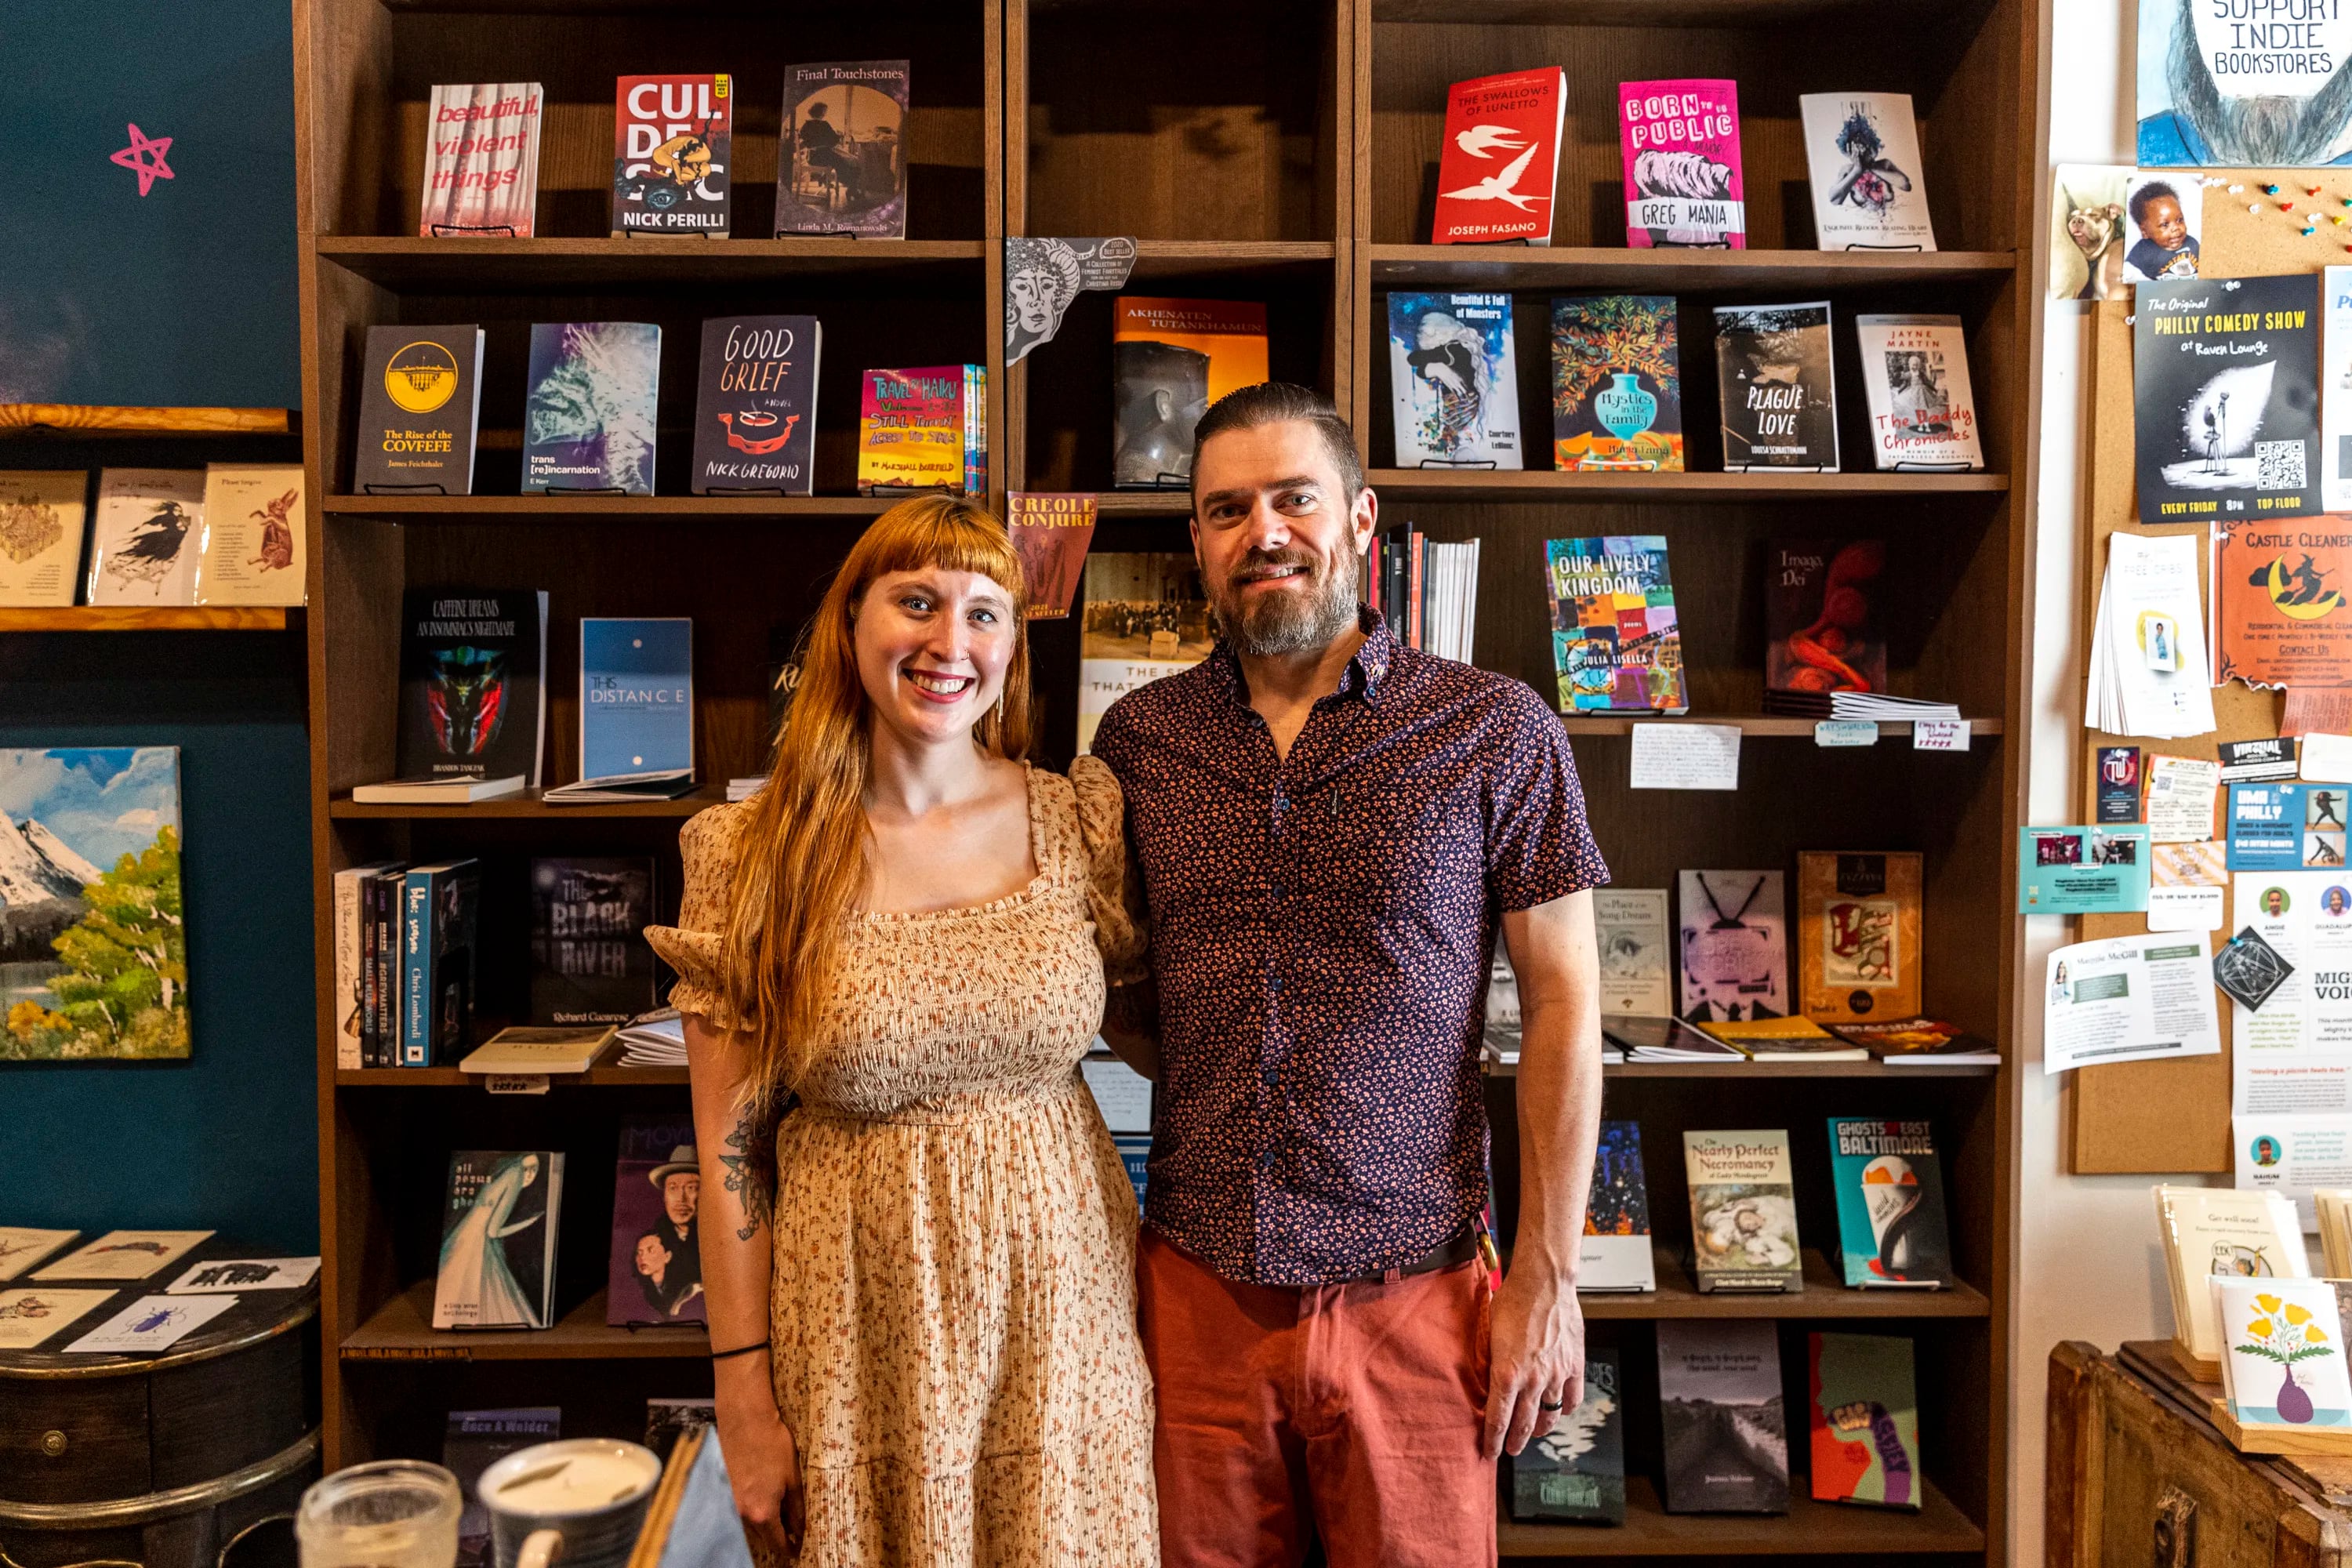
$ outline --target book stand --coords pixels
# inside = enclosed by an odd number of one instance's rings
[[[432,237],[520,237],[513,225],[479,226],[466,226],[436,224],[432,226]]]
[[[444,485],[436,482],[426,481],[412,483],[367,483],[361,488],[362,493],[372,495],[446,495],[449,493]]]

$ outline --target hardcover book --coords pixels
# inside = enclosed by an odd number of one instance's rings
[[[1664,889],[1594,889],[1593,914],[1599,954],[1600,1011],[1605,1015],[1669,1017],[1675,1012],[1672,985],[1672,943],[1668,931],[1667,892]]]
[[[661,330],[657,325],[625,322],[535,323],[532,327],[524,423],[522,494],[607,493],[645,496],[654,494]]]
[[[1782,1513],[1789,1508],[1789,1469],[1777,1327],[1767,1320],[1668,1321],[1656,1325],[1665,1511]]]
[[[803,234],[904,238],[907,227],[908,174],[904,121],[910,101],[909,65],[905,59],[793,65],[786,68],[774,231],[778,237]]]
[[[1547,557],[1559,709],[1564,714],[1622,712],[1680,713],[1687,710],[1680,636],[1664,535],[1568,539],[1547,542]]]
[[[700,1181],[693,1124],[689,1117],[628,1116],[620,1127],[608,1276],[608,1323],[617,1326],[707,1321],[699,1245],[698,1203]]]
[[[101,471],[91,526],[84,601],[100,605],[186,605],[194,603],[205,477],[202,469],[107,468]]]
[[[1695,1280],[1699,1291],[1790,1291],[1802,1289],[1802,1265],[1799,1244],[1788,1136],[1784,1130],[1727,1131],[1687,1131],[1684,1136],[1693,1233]]]
[[[656,963],[642,930],[655,921],[654,860],[644,857],[534,858],[530,868],[532,902],[530,1000],[531,1022],[550,1026],[622,1024],[658,1005]]]
[[[1808,93],[1799,98],[1819,249],[1826,250],[1869,249],[1936,250],[1912,104],[1907,93]]]
[[[1828,1128],[1839,1224],[1839,1247],[1845,1284],[1852,1288],[1888,1287],[1946,1288],[1953,1283],[1952,1258],[1939,1163],[1929,1121],[1830,1119]]]
[[[307,574],[306,511],[302,465],[215,464],[207,465],[194,589],[196,605],[300,605],[305,602]]]
[[[1023,565],[1028,619],[1062,618],[1069,616],[1096,522],[1097,502],[1094,493],[1013,492],[1007,496],[1007,529]]]
[[[1178,672],[1207,658],[1214,643],[1208,605],[1194,556],[1189,553],[1097,553],[1087,556],[1083,574],[1077,750],[1087,753],[1101,717],[1118,697],[1150,681]]]
[[[490,1513],[478,1493],[480,1478],[492,1462],[520,1448],[561,1438],[561,1410],[557,1407],[529,1407],[448,1412],[442,1463],[458,1480],[464,1503],[458,1523],[458,1550],[454,1568],[492,1568]]]
[[[540,787],[544,750],[547,592],[540,589],[410,588],[403,595],[400,669],[401,730],[396,755],[399,777],[488,780],[522,776],[528,787]]]
[[[470,1051],[477,972],[479,869],[476,860],[463,859],[412,868],[404,874],[401,910],[399,1067],[454,1066]]]
[[[1918,1510],[1924,1499],[1911,1339],[1898,1337],[1817,1331],[1809,1334],[1809,1420],[1811,1457],[1811,1494],[1816,1500],[1864,1504]]]
[[[1265,305],[1244,301],[1168,299],[1120,295],[1114,302],[1112,367],[1114,412],[1112,481],[1118,488],[1183,488],[1190,482],[1194,427],[1207,408],[1229,392],[1269,379]]]
[[[0,607],[69,606],[75,602],[86,531],[87,471],[76,470],[50,472],[24,470],[0,473]]]
[[[1620,83],[1620,127],[1628,247],[1746,248],[1737,82],[1719,79],[1680,79]]]
[[[1656,1283],[1639,1123],[1632,1121],[1603,1121],[1600,1126],[1577,1281],[1578,1290],[1613,1292],[1655,1291]]]
[[[790,495],[812,495],[822,328],[817,318],[803,316],[728,317],[703,322],[690,489],[696,495],[770,492]]]
[[[615,141],[610,232],[614,238],[637,234],[700,236],[724,239],[730,231],[730,178],[733,97],[731,77],[721,73],[698,75],[627,76],[617,78],[615,89]]]
[[[557,1247],[565,1155],[558,1151],[501,1152],[463,1151],[451,1153],[436,1282],[433,1328],[545,1328],[553,1321]]]
[[[2207,1282],[2213,1276],[2267,1279],[2307,1277],[2310,1272],[2302,1227],[2293,1200],[2273,1191],[2158,1185],[2153,1188],[2173,1309],[2176,1348],[2187,1361],[2216,1368],[2223,1355],[2223,1330]]]
[[[435,84],[428,104],[418,236],[533,237],[543,102],[541,83]]]
[[[1533,1441],[1509,1462],[1512,1518],[1518,1521],[1622,1524],[1625,1514],[1622,1395],[1619,1359],[1614,1351],[1594,1347],[1586,1355],[1583,1394],[1576,1408],[1559,1415],[1549,1433]]]
[[[1976,470],[1984,467],[1960,319],[1950,315],[1863,315],[1856,317],[1864,383],[1871,412],[1874,460],[1879,469]]]
[[[1790,305],[1717,307],[1715,310],[1724,467],[1727,471],[1782,468],[1823,472],[1839,472],[1830,306],[1826,301]]]
[[[1566,98],[1564,71],[1547,67],[1452,83],[1448,90],[1432,239],[1436,244],[1517,241],[1549,247],[1554,231],[1556,174]]]
[[[1431,294],[1393,292],[1388,295],[1391,373],[1396,467],[1457,467],[1515,470],[1523,467],[1510,294]]]
[[[986,491],[985,368],[978,365],[950,365],[905,370],[868,370],[863,374],[856,485],[861,495],[933,490],[979,496]]]
[[[478,325],[371,327],[366,339],[352,481],[355,493],[423,493],[466,496],[471,494],[478,421],[483,331]]]
[[[1684,870],[1679,873],[1681,1014],[1692,1023],[1750,1020],[1789,1014],[1783,873],[1778,870]]]
[[[2310,273],[2276,277],[2159,280],[2137,285],[2134,310],[2133,390],[2139,521],[2145,524],[2199,521],[2242,515],[2294,516],[2320,510],[2316,447],[2319,419],[2317,286]]]
[[[1765,594],[1767,626],[1765,710],[1777,710],[1776,698],[1795,694],[1811,700],[1836,691],[1883,693],[1886,687],[1886,645],[1881,618],[1879,580],[1885,566],[1885,543],[1877,539],[1823,540],[1773,540],[1767,544]]]
[[[1670,296],[1616,295],[1557,299],[1552,303],[1550,358],[1555,468],[1680,471],[1685,466],[1675,299]]]
[[[692,619],[685,617],[632,618],[583,617],[580,629],[581,689],[579,737],[582,781],[617,780],[649,774],[692,774],[695,765],[695,712],[692,665]]]
[[[1922,981],[1922,861],[1919,854],[1904,852],[1805,852],[1799,855],[1797,951],[1801,1012],[1818,1022],[1832,1023],[1871,1017],[1910,1016],[1920,1011]]]

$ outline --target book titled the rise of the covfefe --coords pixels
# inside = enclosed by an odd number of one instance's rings
[[[1789,1015],[1784,875],[1780,869],[1732,870],[1685,868],[1678,873],[1681,1015],[1693,1024],[1753,1020]]]
[[[472,1026],[478,974],[479,866],[471,858],[411,868],[404,873],[401,909],[399,1067],[454,1066],[472,1049]]]
[[[1194,429],[1205,410],[1230,392],[1268,380],[1267,311],[1263,302],[1120,296],[1114,302],[1112,360],[1114,424],[1112,469],[1114,485],[1122,488],[1181,488],[1190,481]]]
[[[558,1238],[565,1155],[558,1151],[459,1151],[451,1152],[436,1280],[433,1328],[546,1328],[553,1321]]]
[[[691,774],[695,764],[691,618],[639,618],[583,617],[581,624],[580,756],[583,781],[625,779],[648,774]]]
[[[1724,466],[1727,471],[1781,468],[1835,473],[1839,467],[1829,303],[1822,301],[1789,305],[1717,307],[1715,311]]]
[[[661,330],[657,325],[628,322],[568,322],[532,325],[524,423],[522,494],[613,493],[643,496],[654,494]]]
[[[1601,1124],[1583,1237],[1580,1245],[1579,1290],[1642,1292],[1655,1290],[1656,1283],[1639,1123],[1630,1121],[1606,1121]]]
[[[694,495],[770,492],[792,495],[812,495],[822,329],[817,318],[804,316],[730,317],[703,322],[690,489]]]
[[[1789,1291],[1801,1289],[1802,1276],[1788,1137],[1784,1130],[1688,1131],[1684,1137],[1694,1242],[1694,1272],[1699,1291]]]
[[[1507,293],[1391,293],[1388,296],[1391,372],[1396,467],[1451,467],[1519,469],[1523,463],[1510,295]]]
[[[499,779],[520,775],[530,788],[539,787],[544,746],[547,599],[546,590],[460,587],[408,589],[403,595],[400,680],[401,723],[397,756],[402,779]]]
[[[856,488],[862,495],[930,490],[954,494],[975,494],[974,439],[979,439],[979,489],[984,489],[984,366],[944,365],[909,369],[869,369],[862,374]]]
[[[569,1026],[624,1023],[656,1005],[656,970],[654,956],[641,931],[655,921],[655,862],[643,857],[536,858],[530,863],[531,930],[530,1018],[538,1026]]]
[[[2163,279],[2137,285],[2134,309],[2133,390],[2139,521],[2147,525],[2231,518],[2299,516],[2320,510],[2318,286],[2311,273],[2260,278]]]
[[[1620,124],[1628,245],[1633,247],[1747,247],[1737,83],[1723,79],[1678,79],[1620,83]]]
[[[79,582],[86,528],[87,471],[74,470],[0,473],[0,605],[14,607],[55,607],[73,605]]]
[[[1027,617],[1034,619],[1066,617],[1070,613],[1096,522],[1097,500],[1092,492],[1013,492],[1007,496],[1007,529],[1024,572]]]
[[[1945,1288],[1953,1282],[1952,1258],[1940,1167],[1929,1121],[1830,1118],[1828,1129],[1839,1223],[1840,1253],[1844,1281],[1849,1287]]]
[[[533,233],[544,92],[539,82],[435,84],[428,103],[418,234],[427,237],[532,237]]]
[[[617,78],[615,91],[615,142],[610,235],[680,235],[725,239],[729,233],[733,85],[729,74],[633,76]]]
[[[1582,1398],[1574,1409],[1560,1414],[1551,1429],[1510,1459],[1511,1513],[1514,1520],[1622,1525],[1625,1515],[1622,1393],[1620,1361],[1615,1352],[1596,1347],[1587,1353]]]
[[[207,465],[194,593],[196,605],[300,605],[305,602],[308,560],[304,470],[300,464],[272,465],[215,463]]]
[[[1547,559],[1559,710],[1565,714],[1622,712],[1681,713],[1687,710],[1680,637],[1664,536],[1606,536],[1549,541]]]
[[[520,1448],[562,1437],[560,1406],[448,1411],[442,1463],[457,1479],[464,1504],[458,1523],[458,1551],[454,1568],[492,1568],[489,1512],[478,1495],[478,1480],[492,1462]]]
[[[1922,994],[1922,859],[1916,852],[1822,851],[1800,853],[1797,909],[1799,1011],[1823,1024],[1871,1017],[1904,1017],[1919,1012]]]
[[[193,604],[205,486],[203,469],[107,468],[101,471],[91,524],[83,602],[92,605],[185,605]]]
[[[1936,250],[1911,99],[1904,93],[1841,92],[1800,95],[1800,105],[1819,249],[1826,250],[1869,249]]]
[[[1553,301],[1550,345],[1552,417],[1555,465],[1558,469],[1626,469],[1680,472],[1685,467],[1675,300],[1669,296],[1615,295],[1557,299]]]
[[[774,234],[840,235],[868,238],[904,238],[908,221],[908,158],[904,126],[910,101],[909,62],[902,59],[798,64],[785,69]]]
[[[478,423],[483,331],[475,324],[368,329],[352,481],[355,493],[420,493],[470,495]]]
[[[1770,540],[1766,547],[1766,710],[1826,716],[1829,694],[1839,691],[1884,692],[1886,688],[1886,642],[1879,609],[1886,547],[1879,539]]]
[[[1809,1421],[1811,1456],[1811,1493],[1818,1500],[1918,1510],[1924,1502],[1912,1342],[1909,1338],[1816,1331],[1809,1334]]]
[[[1656,1331],[1665,1510],[1674,1513],[1715,1512],[1783,1513],[1790,1507],[1789,1468],[1777,1326],[1767,1320],[1662,1321]]]
[[[1855,318],[1864,383],[1870,410],[1874,460],[1879,469],[1975,470],[1985,467],[1966,356],[1965,335],[1959,318],[1950,315],[1863,315]]]
[[[1553,240],[1556,178],[1566,98],[1564,71],[1545,67],[1455,82],[1448,89],[1432,239],[1435,244],[1517,242],[1548,247]]]

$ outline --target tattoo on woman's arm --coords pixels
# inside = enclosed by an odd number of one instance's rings
[[[719,1156],[727,1173],[724,1184],[726,1191],[738,1196],[746,1222],[738,1229],[738,1239],[748,1240],[770,1223],[770,1202],[765,1184],[760,1181],[750,1164],[754,1140],[754,1118],[747,1111],[724,1141],[728,1148],[738,1152]]]

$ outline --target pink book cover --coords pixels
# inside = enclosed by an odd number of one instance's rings
[[[1627,241],[1632,247],[1685,247],[1745,248],[1745,224],[1736,82],[1727,79],[1681,79],[1621,83],[1620,123],[1627,208]]]

